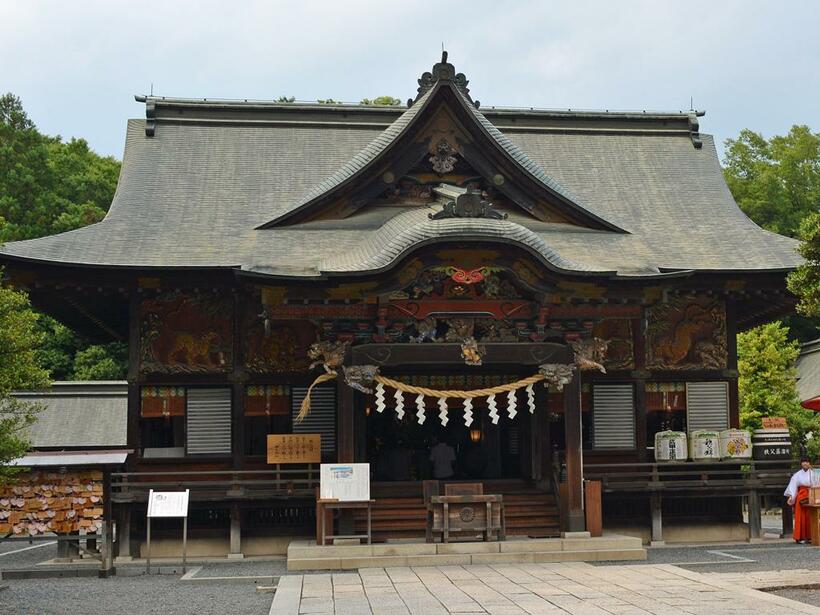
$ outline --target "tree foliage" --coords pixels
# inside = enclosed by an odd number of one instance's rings
[[[799,297],[798,312],[811,317],[820,318],[820,213],[815,213],[805,219],[800,228],[801,244],[799,250],[806,262],[802,265],[788,277],[788,284],[789,290]]]
[[[0,95],[0,242],[28,239],[72,230],[100,221],[107,211],[116,188],[120,164],[115,158],[99,156],[91,150],[84,139],[73,139],[64,143],[60,137],[51,137],[40,133],[27,115],[19,98],[11,94]],[[56,379],[86,378],[91,374],[104,374],[108,377],[124,377],[124,355],[121,345],[111,344],[90,348],[89,342],[47,316],[32,314],[41,344],[34,353],[42,366]],[[100,365],[92,364],[96,358]]]
[[[760,326],[738,335],[738,356],[740,417],[741,427],[749,429],[761,428],[761,419],[768,416],[785,417],[788,422],[796,455],[800,452],[800,443],[807,437],[811,454],[820,453],[820,415],[800,406],[796,385],[797,371],[795,365],[799,352],[799,343],[788,339],[788,329],[780,323],[775,322]]]
[[[0,97],[0,242],[28,239],[75,229],[101,220],[108,209],[118,177],[120,165],[113,157],[101,157],[92,151],[84,139],[73,139],[64,143],[60,137],[50,137],[40,133],[25,113],[20,99],[10,94]]]
[[[803,220],[820,209],[820,133],[813,133],[806,125],[794,125],[786,136],[775,136],[768,140],[759,134],[747,129],[742,131],[737,139],[728,139],[725,143],[724,175],[731,191],[740,208],[757,224],[768,230],[792,237],[796,236]]]
[[[401,104],[401,101],[397,98],[387,95],[382,95],[384,96],[379,96],[373,99],[365,98],[360,101],[360,104],[366,105],[385,106],[396,106]]]
[[[0,286],[0,483],[14,475],[18,470],[5,464],[25,454],[28,449],[27,427],[34,421],[38,407],[10,396],[12,391],[45,387],[48,383],[48,373],[37,363],[36,351],[42,340],[42,334],[36,329],[37,315],[31,310],[26,294]]]

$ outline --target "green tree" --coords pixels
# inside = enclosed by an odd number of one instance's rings
[[[388,95],[384,95],[371,99],[365,98],[360,101],[360,104],[366,105],[387,106],[396,106],[401,104],[401,101],[397,98]]]
[[[801,244],[799,250],[806,262],[788,276],[788,287],[799,299],[797,311],[807,316],[820,317],[820,213],[815,213],[805,219],[800,229]]]
[[[811,214],[820,210],[820,133],[813,133],[806,125],[794,125],[786,136],[775,136],[767,140],[761,135],[750,130],[742,130],[737,139],[727,139],[725,143],[724,172],[729,187],[740,208],[757,224],[768,230],[792,237],[796,236],[803,220]]]
[[[74,365],[73,380],[115,380],[123,378],[127,368],[127,345],[122,343],[113,343],[105,345],[92,345],[78,351],[74,359]]]
[[[115,158],[98,156],[82,138],[64,142],[59,138],[41,134],[26,113],[20,99],[11,94],[0,95],[0,242],[34,238],[75,229],[100,221],[107,212],[116,188],[120,164]],[[116,345],[103,345],[104,357],[98,349],[87,356],[80,355],[84,363],[78,367],[73,364],[79,352],[91,344],[51,318],[41,315],[36,326],[44,341],[36,354],[42,365],[56,379],[76,378],[78,373],[95,373],[89,363],[90,357],[97,357],[102,364],[96,371],[109,374],[113,365],[122,365],[122,353]],[[123,368],[118,377],[123,377],[126,372]]]
[[[761,428],[761,418],[768,416],[781,416],[787,418],[795,453],[799,453],[801,441],[808,436],[810,454],[820,453],[820,415],[800,407],[796,384],[796,360],[799,354],[799,342],[788,339],[788,329],[780,323],[776,322],[760,326],[738,335],[738,357],[740,416],[741,427],[748,429]]]
[[[64,143],[60,137],[50,137],[40,133],[25,113],[20,99],[10,94],[0,97],[0,241],[10,241],[33,238],[74,229],[101,220],[108,209],[115,189],[121,163],[111,157],[102,157],[92,151],[84,139],[73,139]]]
[[[0,484],[18,472],[19,468],[7,466],[9,462],[22,456],[28,449],[27,427],[34,422],[38,406],[11,397],[11,391],[40,388],[48,385],[48,373],[37,363],[36,350],[43,340],[36,327],[38,315],[32,310],[25,294],[0,286]]]
[[[317,103],[321,104],[325,104],[332,105],[341,104],[341,101],[340,101],[330,98],[326,99],[319,99],[318,98]]]
[[[281,103],[292,103],[295,101],[295,97],[291,96],[286,96],[282,95],[277,98],[276,102]]]

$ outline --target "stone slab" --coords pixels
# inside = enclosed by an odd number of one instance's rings
[[[441,543],[434,545],[436,548],[435,552],[439,554],[462,554],[485,553],[498,553],[505,543],[501,542],[472,542],[470,543]]]
[[[537,552],[558,551],[562,551],[562,541],[559,539],[535,539],[524,541],[507,541],[499,543],[501,553],[516,552],[522,553],[529,552]]]

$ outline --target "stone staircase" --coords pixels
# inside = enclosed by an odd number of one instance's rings
[[[553,495],[529,486],[524,481],[510,480],[485,484],[485,493],[500,493],[504,499],[507,536],[525,536],[535,538],[557,537],[559,533],[559,515],[557,503]],[[372,508],[372,533],[374,542],[399,539],[421,539],[425,538],[426,516],[426,508],[422,496],[407,497],[389,486],[373,488],[375,502]],[[363,511],[357,511],[355,518],[355,530],[358,535],[366,532],[366,517]]]
[[[641,560],[645,560],[647,556],[640,539],[618,535],[605,535],[597,538],[561,538],[531,539],[515,537],[499,542],[468,542],[428,543],[420,541],[406,542],[392,542],[368,545],[320,546],[311,541],[294,541],[289,544],[287,566],[289,571],[318,570],[344,570],[379,567],[468,565],[473,564]]]

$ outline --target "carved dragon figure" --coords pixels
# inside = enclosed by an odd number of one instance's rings
[[[562,391],[565,385],[571,382],[573,374],[575,370],[575,365],[571,364],[541,364],[539,367],[539,373],[545,376],[545,386],[549,387],[553,387],[559,391]]]
[[[379,373],[379,367],[372,365],[363,365],[359,366],[342,367],[346,384],[351,387],[361,392],[368,394],[373,394],[373,383],[376,377]]]
[[[461,344],[461,353],[466,365],[477,366],[482,365],[483,356],[485,352],[484,348],[479,346],[477,341],[472,337],[466,337]]]
[[[602,374],[607,372],[603,365],[609,342],[598,338],[584,338],[571,341],[569,343],[575,355],[575,364],[583,371],[599,370]]]
[[[308,357],[313,361],[310,366],[310,370],[321,364],[327,373],[333,373],[343,364],[346,352],[349,342],[340,342],[320,341],[311,345],[308,351]]]

